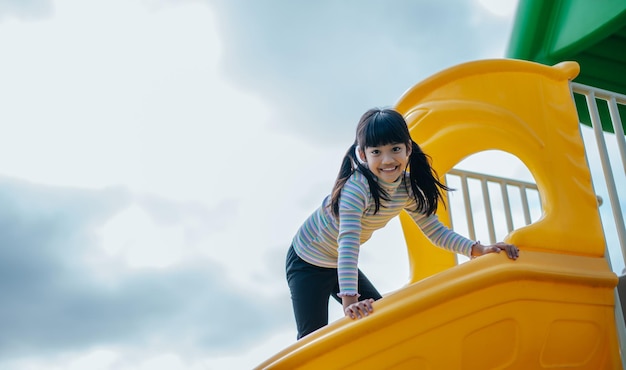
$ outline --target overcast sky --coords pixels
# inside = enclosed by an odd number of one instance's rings
[[[0,369],[248,369],[295,341],[295,327],[284,272],[285,253],[296,229],[332,187],[343,154],[352,141],[358,117],[372,106],[392,106],[405,90],[421,80],[445,68],[470,60],[504,57],[517,0],[381,1],[185,0],[0,0],[0,293]],[[393,222],[370,241],[362,256],[364,269],[383,293],[400,288],[408,279],[408,265],[399,223]],[[492,160],[498,175],[522,176],[519,166],[501,165],[506,158]]]

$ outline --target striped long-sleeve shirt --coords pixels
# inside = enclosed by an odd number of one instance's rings
[[[340,198],[338,219],[333,215],[330,206],[331,197],[327,196],[320,207],[305,221],[293,239],[293,246],[298,256],[307,262],[317,266],[328,268],[337,268],[340,291],[338,296],[351,295],[358,295],[357,284],[357,266],[360,246],[368,240],[374,231],[383,227],[403,210],[406,210],[424,233],[435,245],[457,253],[469,256],[474,242],[450,230],[441,223],[436,215],[427,216],[415,210],[417,206],[410,187],[409,173],[406,173],[393,183],[388,183],[378,180],[380,185],[386,190],[389,196],[389,201],[381,199],[379,211],[374,215],[375,205],[366,177],[356,170],[344,185]]]

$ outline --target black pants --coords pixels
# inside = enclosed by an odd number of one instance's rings
[[[328,324],[328,302],[330,295],[341,304],[341,299],[337,295],[339,288],[337,269],[319,267],[308,263],[300,258],[295,252],[292,245],[288,250],[286,262],[286,271],[287,281],[291,292],[291,296],[298,332],[297,338],[299,339],[312,332]],[[360,301],[371,298],[378,300],[382,296],[359,269],[358,274],[358,290],[360,294]]]

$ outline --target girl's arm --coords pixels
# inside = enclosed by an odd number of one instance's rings
[[[428,238],[432,242],[436,245],[447,250],[470,257],[472,256],[473,246],[478,243],[466,238],[461,235],[454,232],[441,223],[437,215],[435,214],[428,216],[418,212],[410,211],[408,212],[421,230]]]
[[[426,216],[423,214],[409,211],[409,213],[420,228],[431,241],[436,245],[445,249],[473,258],[490,253],[498,253],[502,250],[506,251],[508,257],[516,260],[519,255],[519,249],[513,245],[501,242],[491,245],[486,246],[466,238],[454,232],[441,223],[436,215]]]
[[[357,172],[347,181],[342,190],[339,202],[339,229],[337,239],[338,256],[337,267],[339,286],[340,290],[338,296],[347,298],[351,296],[358,298],[358,260],[360,247],[361,223],[361,219],[367,206],[367,199],[368,189],[364,183],[365,178]]]

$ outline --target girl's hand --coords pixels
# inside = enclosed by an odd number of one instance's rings
[[[479,243],[477,243],[472,246],[471,257],[473,258],[481,256],[490,253],[498,253],[502,250],[506,251],[507,255],[510,259],[516,260],[519,256],[519,250],[516,246],[500,242],[495,244],[487,246],[482,245]]]
[[[369,314],[373,313],[373,308],[372,304],[375,300],[370,298],[365,300],[356,302],[351,304],[344,308],[344,314],[352,319],[357,319],[362,318],[369,315]]]

